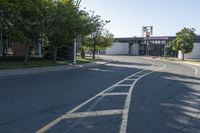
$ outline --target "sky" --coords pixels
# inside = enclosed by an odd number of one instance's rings
[[[195,28],[197,34],[200,34],[200,0],[81,0],[81,6],[82,10],[85,6],[87,11],[91,10],[94,11],[96,15],[100,15],[103,20],[110,20],[112,21],[105,26],[110,32],[114,34],[115,37],[129,37],[138,36],[138,37],[142,35],[142,26],[153,26],[153,31],[154,29],[153,36],[172,36],[185,27],[191,28]]]

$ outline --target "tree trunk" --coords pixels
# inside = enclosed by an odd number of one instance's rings
[[[85,51],[83,50],[81,50],[81,58],[85,58]]]
[[[185,58],[185,54],[182,50],[182,60],[183,62]]]
[[[32,61],[31,60],[31,56],[32,46],[30,46],[28,50],[28,62]]]
[[[2,54],[3,58],[6,58],[8,53],[7,54],[8,51],[7,46],[8,48],[8,44],[6,43],[3,44],[2,42]]]
[[[29,52],[29,50],[30,46],[26,45],[25,48],[25,56],[24,65],[28,65]]]
[[[95,56],[96,48],[96,44],[94,42],[93,49],[93,60],[95,60]]]
[[[57,61],[57,49],[56,45],[53,49],[53,62],[56,63]]]
[[[3,46],[2,55],[3,58],[6,58],[6,48],[7,47]]]

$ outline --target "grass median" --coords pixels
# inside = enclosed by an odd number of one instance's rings
[[[64,65],[68,65],[73,63],[73,61],[68,61],[64,60],[60,61],[57,61],[57,63],[54,63],[50,60],[40,59],[42,60],[33,60],[28,63],[28,65],[24,65],[24,61],[20,60],[14,61],[16,60],[12,60],[6,61],[8,60],[0,61],[0,68],[1,70],[6,69],[16,69],[25,68],[40,67],[57,66]],[[92,57],[88,57],[84,58],[77,58],[77,64],[81,64],[90,63],[98,60],[102,60],[99,58],[98,58],[94,60],[93,61]]]

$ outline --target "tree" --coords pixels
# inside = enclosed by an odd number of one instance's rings
[[[98,15],[94,16],[94,15],[90,16],[88,12],[79,9],[79,7],[81,0],[28,0],[30,1],[22,0],[1,0],[0,7],[0,21],[1,19],[0,28],[0,32],[6,33],[10,38],[13,42],[19,42],[26,47],[25,54],[25,64],[27,64],[30,58],[31,48],[35,46],[40,39],[43,38],[48,46],[50,46],[53,50],[53,61],[56,62],[57,58],[57,49],[68,44],[73,44],[73,40],[78,36],[84,37],[90,35],[95,43],[91,43],[93,44],[94,57],[95,55],[96,48],[98,36],[101,36],[101,32],[107,21],[102,21]]]
[[[67,1],[56,1],[50,0],[46,5],[46,9],[45,26],[45,36],[47,37],[48,41],[48,45],[52,47],[53,49],[53,62],[56,63],[57,59],[57,51],[58,47],[62,46],[66,42],[69,29],[68,24],[69,22],[67,21],[71,21],[69,15],[71,15],[69,12],[69,5],[70,7],[72,3]]]
[[[193,48],[193,45],[196,34],[195,33],[195,29],[183,28],[182,30],[177,33],[176,34],[176,39],[171,42],[170,45],[171,46],[173,50],[177,51],[181,51],[182,55],[182,60],[184,60],[184,57],[185,53],[189,53],[192,52]]]
[[[103,50],[107,48],[108,47],[112,46],[113,44],[113,39],[114,35],[107,30],[103,30],[103,31],[100,37],[97,38],[100,38],[96,40],[99,40],[96,42],[99,42],[95,45],[97,45],[97,50]]]
[[[93,59],[95,59],[96,49],[97,51],[97,45],[102,41],[99,41],[102,35],[103,29],[104,31],[104,27],[107,23],[111,22],[106,20],[107,21],[105,21],[101,19],[101,16],[97,15],[96,14],[95,16],[93,11],[91,18],[92,26],[91,24],[92,32],[89,37],[91,39],[85,39],[87,40],[91,40],[85,44],[89,43],[87,44],[93,47],[89,47],[92,48]]]
[[[101,17],[97,15],[97,16],[92,19],[94,19],[93,26],[94,30],[92,34],[91,33],[92,43],[91,43],[93,46],[92,52],[93,54],[93,61],[95,58],[96,50],[96,46],[98,43],[98,39],[101,35],[101,32],[103,28],[105,25],[104,23],[103,25],[103,21],[99,18]]]
[[[1,0],[0,5],[0,36],[3,37],[4,36],[9,37],[7,36],[15,24],[17,19],[19,15],[19,11],[16,5],[18,4],[16,4],[18,1],[9,2],[8,0]],[[6,56],[5,52],[7,48],[7,47],[1,39],[0,42],[1,40],[0,44],[2,47],[2,54],[4,58]]]
[[[38,44],[39,40],[42,36],[43,30],[43,19],[44,15],[43,13],[44,1],[40,0],[28,0],[30,1],[21,0],[19,8],[20,10],[20,16],[21,16],[19,25],[17,26],[18,30],[22,33],[23,38],[22,43],[26,44],[25,45],[25,64],[27,64],[30,60],[31,48]]]
[[[42,23],[43,13],[42,15],[43,1],[41,0],[31,0],[27,1],[23,0],[15,0],[13,1],[3,0],[3,7],[5,7],[1,11],[1,17],[3,22],[1,27],[3,27],[1,30],[7,34],[12,40],[13,41],[19,42],[24,45],[25,45],[25,64],[27,65],[29,57],[30,57],[30,48],[36,44],[41,36],[43,26]]]
[[[98,50],[102,50],[113,45],[113,34],[112,34],[108,31],[106,30],[104,30],[100,32],[102,33],[95,36],[95,42],[93,37],[92,39],[91,36],[85,37],[82,47],[81,46],[82,53],[84,53],[85,50],[90,50],[94,51],[94,46],[95,46],[95,51]],[[93,53],[93,59],[95,59],[94,56],[94,52]],[[83,55],[85,54],[81,54]],[[81,56],[83,57],[85,56]]]
[[[46,4],[45,33],[46,36],[49,44],[53,49],[53,60],[56,64],[57,58],[57,49],[68,44],[73,44],[73,40],[78,36],[86,36],[92,32],[93,32],[93,28],[92,27],[93,25],[91,17],[90,18],[89,13],[83,10],[79,10],[79,4],[72,0],[64,0],[60,1],[50,1]]]
[[[18,0],[10,2],[11,1],[5,0],[1,0],[0,5],[0,32],[3,33],[7,33],[9,29],[13,27],[16,21],[16,20],[19,16],[19,11],[17,5],[18,1],[19,2]]]
[[[82,11],[79,11],[78,6],[76,6],[74,1],[70,0],[63,0],[61,1],[49,1],[51,2],[47,3],[46,8],[45,29],[45,34],[48,40],[49,44],[53,49],[53,62],[56,63],[57,59],[57,49],[68,44],[72,44],[73,43],[73,39],[78,35],[83,35],[88,33],[87,28],[85,28],[87,25],[86,12]]]

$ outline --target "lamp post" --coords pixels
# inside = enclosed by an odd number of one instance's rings
[[[77,56],[77,43],[80,44],[81,42],[81,40],[79,36],[77,36],[74,40],[74,53],[73,64],[76,65],[77,64],[76,60]],[[79,7],[82,0],[77,0],[76,2],[76,6]]]
[[[76,4],[79,8],[81,1],[82,0],[77,0],[76,3]]]
[[[167,49],[171,47],[167,45],[164,45],[164,58],[167,58]]]
[[[105,22],[103,26],[102,27],[101,32],[105,26],[112,21],[110,20],[105,20]]]

